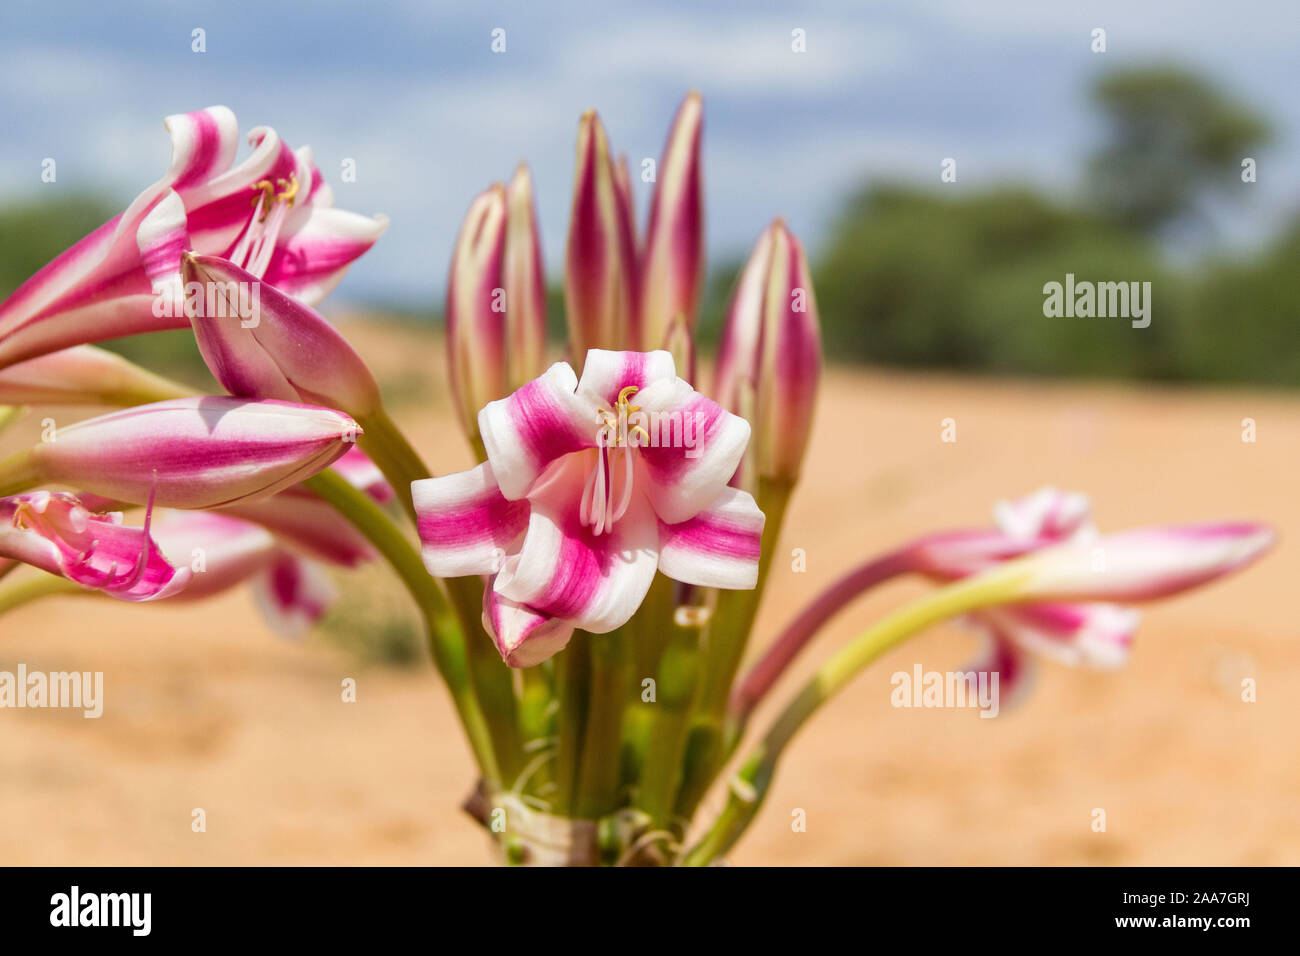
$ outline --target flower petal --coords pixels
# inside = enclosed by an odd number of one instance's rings
[[[1106,603],[1042,603],[999,607],[982,612],[985,617],[994,623],[999,632],[1026,650],[1042,654],[1072,666],[1084,665],[1099,668],[1116,668],[1126,664],[1134,635],[1141,618],[1141,612],[1131,608]]]
[[[549,658],[564,648],[572,637],[574,629],[572,625],[505,598],[490,585],[485,588],[483,622],[486,631],[491,635],[504,661],[508,666],[520,668],[533,666]]]
[[[658,527],[651,507],[640,493],[633,493],[627,510],[608,532],[598,535],[580,521],[580,503],[594,453],[571,456],[551,468],[530,497],[531,510],[527,532],[520,553],[507,559],[493,586],[502,596],[551,617],[559,618],[592,633],[608,633],[625,623],[642,603],[658,565]]]
[[[230,515],[258,525],[272,532],[286,544],[290,545],[312,557],[343,567],[355,567],[375,557],[375,551],[363,534],[331,505],[302,486],[295,486],[271,497],[253,501],[243,501],[222,510],[221,514]]]
[[[411,491],[425,566],[434,577],[455,577],[476,574],[494,573],[500,569],[507,553],[514,551],[528,525],[529,505],[527,500],[509,500],[503,497],[490,464],[486,462],[464,472],[412,482]]]
[[[1246,522],[1221,522],[1189,525],[1141,528],[1108,535],[1092,540],[1074,541],[1049,548],[1027,560],[1028,577],[1020,593],[1049,600],[1118,601],[1150,600],[1187,590],[1236,570],[1255,560],[1271,547],[1276,536],[1268,526]]]
[[[318,304],[338,285],[350,264],[369,250],[388,227],[389,219],[384,215],[368,216],[349,211],[322,207],[313,204],[300,225],[285,228],[280,235],[263,276],[266,281],[284,293],[310,305]]]
[[[1077,535],[1093,535],[1091,520],[1091,502],[1084,494],[1062,492],[1049,486],[1016,500],[998,502],[994,508],[994,517],[999,528],[1007,535],[1018,540],[1039,539],[1062,541],[1071,539]]]
[[[659,381],[673,382],[677,378],[674,360],[670,352],[662,350],[644,352],[591,349],[588,353],[577,388],[579,393],[588,396],[596,405],[612,410],[621,391],[630,386],[641,390]],[[633,404],[641,404],[634,395]]]
[[[566,362],[553,364],[544,374],[503,399],[489,403],[479,412],[478,423],[488,459],[504,496],[512,500],[522,498],[533,483],[553,461],[574,451],[595,446],[600,422],[596,408],[587,398],[575,394],[578,378]]]
[[[190,568],[194,575],[189,586],[178,596],[179,600],[188,601],[205,599],[243,583],[267,566],[276,552],[275,540],[269,531],[250,522],[208,511],[168,511],[152,524],[151,532],[163,555],[176,566]]]
[[[150,535],[148,517],[143,528],[124,526],[121,513],[92,515],[72,494],[40,492],[0,499],[0,556],[15,559],[124,601],[146,601],[169,597],[183,590],[192,579],[189,567],[177,568],[167,561]]]
[[[756,586],[765,516],[749,493],[727,487],[708,508],[684,522],[673,524],[660,523],[660,545],[659,568],[664,574],[681,582],[702,586],[735,589],[750,589]]]
[[[288,637],[295,637],[304,633],[320,620],[337,597],[337,590],[333,582],[318,564],[281,551],[262,574],[253,580],[252,585],[255,600],[265,619],[276,632]]]
[[[999,713],[1003,707],[1013,707],[1023,701],[1032,685],[1035,668],[1034,659],[994,625],[989,625],[989,632],[985,637],[983,650],[977,659],[964,668],[963,672],[974,672],[978,675],[989,674],[987,687],[993,689],[993,675],[997,678],[996,690],[993,695],[994,705]]]
[[[744,419],[730,413],[680,379],[656,381],[634,397],[651,437],[650,443],[639,446],[645,490],[661,521],[671,524],[683,522],[701,512],[716,500],[733,476],[750,439],[750,425]]]

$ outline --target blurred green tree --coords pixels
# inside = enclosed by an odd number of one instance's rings
[[[1129,228],[1152,233],[1194,211],[1197,194],[1211,185],[1239,183],[1240,161],[1272,137],[1269,123],[1246,105],[1214,88],[1208,81],[1182,67],[1167,65],[1121,71],[1103,76],[1092,89],[1093,102],[1102,110],[1109,140],[1088,163],[1088,196],[1100,211]]]

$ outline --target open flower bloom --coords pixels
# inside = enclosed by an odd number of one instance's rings
[[[987,654],[973,669],[1001,671],[1001,691],[1008,692],[1029,673],[1028,651],[1074,665],[1116,667],[1125,664],[1140,617],[1138,610],[1110,602],[1148,600],[1175,594],[1236,570],[1265,551],[1274,539],[1271,530],[1248,522],[1141,529],[1101,536],[1093,525],[1088,498],[1046,487],[1019,500],[999,503],[995,509],[996,529],[939,534],[922,539],[906,551],[911,568],[945,581],[972,575],[1007,560],[1033,554],[1033,572],[1024,587],[1026,602],[981,610],[970,617],[990,635]]]
[[[603,634],[622,626],[640,605],[657,570],[684,583],[723,588],[751,588],[755,586],[764,518],[750,494],[727,486],[749,439],[749,425],[679,379],[670,353],[589,351],[581,381],[567,363],[557,363],[539,378],[479,411],[479,426],[489,460],[468,471],[412,483],[425,565],[435,577],[496,573],[485,599],[485,621],[508,665],[534,665],[564,647],[575,628]]]
[[[94,514],[72,495],[39,491],[0,499],[0,556],[26,563],[89,588],[99,590],[118,599],[136,602],[168,597],[183,590],[191,579],[191,571],[169,564],[150,535],[148,514],[143,528],[124,526],[122,513]]]
[[[305,147],[294,152],[268,127],[256,127],[249,135],[253,153],[234,165],[239,136],[235,115],[221,106],[167,117],[164,124],[172,139],[172,162],[164,177],[144,190],[124,212],[49,263],[0,305],[0,367],[64,347],[161,329],[186,327],[189,321],[182,308],[156,308],[156,292],[178,286],[181,252],[187,250],[224,257],[287,294],[314,305],[335,286],[350,263],[370,248],[386,227],[388,220],[332,209],[333,196]]]
[[[332,409],[274,401],[251,401],[229,397],[213,396],[165,401],[125,409],[59,429],[51,439],[34,447],[17,467],[31,471],[40,482],[69,484],[118,501],[140,504],[155,498],[160,507],[211,508],[274,494],[321,472],[350,448],[361,431],[350,418]]]

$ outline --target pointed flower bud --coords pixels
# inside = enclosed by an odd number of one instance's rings
[[[581,118],[578,140],[575,187],[566,255],[565,294],[570,345],[574,358],[580,362],[592,348],[619,349],[634,347],[637,263],[628,190],[620,187],[604,128],[593,110]]]
[[[670,323],[679,315],[684,316],[688,333],[694,329],[698,310],[704,264],[702,177],[700,159],[702,104],[699,94],[691,92],[679,108],[657,171],[657,180],[650,208],[646,245],[640,281],[639,329],[644,349],[663,348]]]
[[[130,405],[184,395],[177,386],[113,353],[90,345],[83,345],[49,353],[0,370],[0,404],[31,405],[84,404]]]
[[[505,255],[507,391],[493,398],[498,398],[534,379],[545,370],[545,351],[547,326],[545,272],[534,204],[532,180],[527,165],[520,164],[507,189],[507,223]]]
[[[758,476],[792,483],[797,478],[810,433],[812,416],[821,369],[820,327],[810,274],[802,245],[778,219],[760,236],[740,277],[728,311],[718,353],[715,394],[727,408],[737,409],[747,379],[754,391],[754,447]]]
[[[477,412],[487,404],[510,393],[505,381],[505,322],[506,296],[502,277],[505,247],[507,206],[504,187],[497,184],[478,196],[471,205],[457,238],[447,286],[446,323],[450,382],[462,426],[472,441],[477,434]]]
[[[545,277],[534,211],[531,179],[526,166],[520,166],[507,189],[497,184],[479,196],[471,206],[459,234],[449,276],[446,309],[450,378],[463,429],[473,442],[478,442],[477,414],[480,409],[536,377],[543,370],[546,332]]]
[[[38,482],[66,483],[122,502],[145,503],[154,495],[159,506],[196,509],[216,507],[271,495],[318,473],[351,448],[361,429],[350,418],[332,409],[274,401],[251,401],[223,396],[170,400],[118,411],[60,429],[8,468],[37,478]]]
[[[227,260],[216,257],[185,254],[182,265],[187,310],[201,352],[211,372],[228,392],[238,397],[309,403],[340,409],[355,417],[364,417],[381,407],[378,387],[372,374],[344,337],[317,312]]]
[[[1268,526],[1249,522],[1222,522],[1175,526],[1145,527],[1089,539],[1074,540],[1039,552],[1022,564],[1029,573],[1019,591],[1036,599],[1103,601],[1145,601],[1168,596],[1200,585],[1244,567],[1265,553],[1274,544],[1275,534]]]

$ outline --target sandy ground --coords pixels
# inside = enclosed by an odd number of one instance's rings
[[[932,630],[899,649],[859,679],[810,724],[787,756],[767,805],[731,859],[735,864],[1300,864],[1300,769],[1294,740],[1300,709],[1300,648],[1293,600],[1297,566],[1287,542],[1300,540],[1300,512],[1293,467],[1300,444],[1300,399],[1280,394],[1009,383],[833,369],[826,381],[805,479],[790,513],[757,634],[758,643],[849,564],[923,531],[985,523],[993,501],[1047,484],[1090,492],[1102,528],[1231,516],[1265,518],[1280,528],[1284,547],[1245,574],[1150,609],[1127,669],[1103,674],[1043,665],[1030,699],[992,721],[968,711],[891,708],[889,675],[896,670],[957,668],[971,660],[977,641],[956,625]],[[478,864],[490,861],[487,839],[456,809],[473,782],[471,765],[444,692],[426,664],[403,670],[365,665],[319,638],[287,643],[265,630],[245,590],[202,605],[135,607],[89,598],[52,599],[0,618],[0,670],[103,670],[106,702],[101,720],[59,710],[0,710],[0,864]],[[442,354],[414,332],[352,327],[359,346],[388,383],[397,416],[437,468],[449,470],[469,462],[442,391]],[[921,590],[901,581],[844,610],[797,669],[800,673],[882,612]],[[807,551],[807,573],[793,573],[788,556],[796,546]],[[340,702],[340,680],[357,679],[357,703]],[[957,421],[957,443],[940,442],[941,420]],[[1257,703],[1239,700],[1244,677],[1257,681]],[[1257,422],[1258,441],[1241,441],[1242,419]],[[195,807],[206,813],[206,833],[190,828]],[[1106,812],[1106,832],[1091,829],[1097,807]],[[806,833],[792,829],[796,809],[806,814]]]

